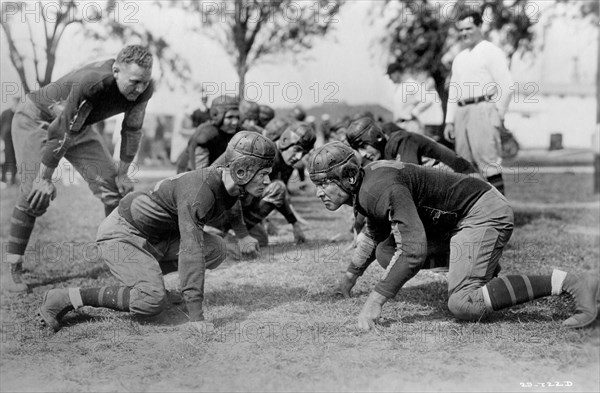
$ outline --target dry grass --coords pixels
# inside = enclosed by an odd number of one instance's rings
[[[280,217],[275,218],[281,233],[273,239],[277,244],[264,250],[256,261],[227,262],[207,275],[205,312],[216,328],[201,335],[185,329],[185,307],[176,304],[156,318],[144,319],[125,313],[86,307],[81,312],[68,314],[65,327],[56,335],[38,329],[34,315],[44,291],[52,287],[107,285],[116,282],[94,256],[90,245],[103,214],[102,205],[91,197],[86,187],[60,187],[59,196],[46,216],[38,221],[26,266],[33,291],[21,297],[2,297],[1,391],[425,391],[599,391],[600,325],[597,321],[591,328],[573,331],[561,328],[561,323],[574,309],[569,298],[547,298],[497,313],[483,322],[465,323],[454,320],[447,308],[446,276],[422,270],[384,309],[382,324],[374,332],[362,333],[355,328],[355,317],[383,270],[374,263],[354,289],[355,298],[343,300],[331,296],[334,284],[350,258],[347,212],[327,212],[310,191],[293,196],[295,207],[311,226],[305,230],[311,242],[298,248],[292,245],[292,232]],[[503,273],[547,274],[556,266],[586,274],[598,274],[600,231],[598,213],[598,197],[591,194],[590,175],[542,175],[537,183],[507,182],[507,195],[516,202],[516,229],[503,257]],[[0,211],[2,215],[1,235],[4,243],[16,190],[3,190]],[[526,383],[559,382],[573,386],[527,387]],[[587,202],[588,206],[569,208],[568,201]],[[544,203],[568,203],[562,208],[548,208]]]

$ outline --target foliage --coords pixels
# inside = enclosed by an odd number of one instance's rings
[[[299,2],[288,0],[237,0],[233,2],[218,2],[203,0],[197,1],[179,1],[173,5],[197,13],[200,23],[199,31],[219,43],[230,57],[236,69],[240,82],[239,89],[240,97],[243,97],[246,72],[258,63],[271,59],[277,54],[297,54],[312,47],[315,38],[325,36],[337,22],[336,16],[345,0],[321,0],[314,2]]]
[[[536,49],[532,44],[535,37],[534,27],[543,13],[548,13],[563,2],[575,17],[588,19],[593,23],[598,20],[598,1],[585,1],[569,3],[563,0],[551,4],[544,11],[540,11],[540,4],[526,0],[483,0],[476,2],[461,0],[454,2],[435,2],[428,0],[387,0],[380,9],[382,15],[392,13],[380,42],[389,55],[390,63],[398,63],[405,72],[412,74],[424,73],[433,77],[436,83],[436,88],[445,106],[447,94],[445,83],[450,71],[451,61],[460,49],[453,27],[461,11],[465,9],[473,9],[481,11],[484,18],[483,31],[503,48],[509,60],[517,52],[526,53]],[[551,23],[551,19],[546,19],[547,23]]]
[[[186,77],[189,73],[189,66],[176,54],[172,52],[164,38],[156,36],[152,32],[133,20],[127,20],[128,16],[138,9],[137,3],[124,4],[114,0],[98,3],[86,3],[72,0],[66,1],[62,0],[58,2],[46,3],[41,1],[31,2],[2,2],[2,15],[0,21],[8,46],[11,61],[19,76],[24,92],[29,92],[33,88],[43,87],[51,82],[57,59],[57,51],[68,29],[72,35],[78,32],[93,40],[103,42],[112,39],[123,42],[135,41],[148,46],[157,59],[162,75],[171,73],[178,77]],[[15,30],[27,28],[27,44],[23,44],[15,37]],[[31,67],[34,71],[35,81],[31,80],[27,75]],[[42,39],[35,31],[39,28],[43,29]],[[127,13],[127,8],[134,8]],[[166,80],[172,86],[172,81]]]

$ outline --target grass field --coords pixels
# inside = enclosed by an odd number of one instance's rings
[[[309,224],[305,230],[309,243],[300,247],[293,246],[291,228],[279,217],[274,218],[280,229],[274,245],[262,250],[257,261],[228,261],[207,275],[205,310],[216,329],[200,334],[187,330],[184,306],[175,304],[158,317],[144,319],[128,314],[86,307],[66,317],[66,325],[57,335],[38,329],[35,313],[45,290],[55,287],[114,285],[115,281],[98,259],[93,244],[96,228],[103,217],[103,207],[84,186],[59,187],[59,195],[46,215],[38,221],[25,265],[32,292],[18,297],[1,296],[0,391],[462,391],[571,392],[600,390],[600,322],[596,321],[589,329],[567,330],[560,323],[572,313],[574,305],[568,297],[547,298],[497,313],[482,323],[456,322],[447,309],[446,275],[423,270],[384,307],[382,324],[374,332],[362,333],[355,328],[356,315],[383,270],[374,263],[354,289],[355,298],[341,300],[331,294],[337,279],[350,259],[349,210],[328,213],[315,196],[313,187],[299,193],[295,183],[294,207]],[[554,266],[583,274],[598,274],[600,251],[599,197],[592,193],[592,177],[588,174],[537,174],[525,181],[517,177],[507,182],[507,194],[516,211],[516,228],[502,258],[503,273],[549,274]],[[1,190],[1,238],[5,245],[16,189]],[[135,188],[142,189],[151,183],[142,180]]]

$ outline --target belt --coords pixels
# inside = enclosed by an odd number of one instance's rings
[[[458,106],[460,107],[468,105],[486,101],[490,101],[492,97],[492,95],[488,95],[486,96],[482,96],[460,100],[458,102]]]

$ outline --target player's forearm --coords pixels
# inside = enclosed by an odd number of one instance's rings
[[[293,225],[294,224],[298,221],[287,199],[288,198],[284,198],[283,202],[277,209],[284,217],[288,223]]]
[[[351,261],[346,271],[356,275],[361,276],[368,267],[375,259],[375,251],[376,245],[374,240],[365,233],[364,232],[358,235],[356,248]]]
[[[121,138],[122,136],[120,151],[120,161],[128,165],[132,162],[139,149],[141,141],[142,135],[142,130],[129,130],[123,129],[121,132]]]
[[[202,306],[204,295],[204,270],[205,266],[204,262],[204,258],[201,253],[195,260],[191,260],[185,257],[183,259],[180,254],[179,265],[179,270],[183,297],[187,306],[190,320],[194,321],[203,319],[203,310]]]
[[[72,141],[68,126],[69,119],[64,113],[57,117],[48,127],[48,138],[41,150],[41,162],[49,168],[55,169],[57,167],[60,160],[66,153]]]
[[[47,167],[44,163],[40,163],[40,168],[38,172],[38,178],[39,178],[46,181],[51,181],[55,168]]]
[[[205,265],[203,232],[197,229],[186,232],[184,228],[181,233],[180,248],[178,264],[183,297],[186,303],[191,321],[196,321],[203,320],[203,315],[202,304],[204,296]]]
[[[425,255],[415,256],[408,255],[399,250],[398,250],[391,259],[383,279],[377,283],[374,290],[380,294],[388,298],[393,298],[408,280],[410,280],[420,269],[423,264],[425,259]]]
[[[400,230],[400,225],[395,222],[392,226],[392,232],[396,245],[396,250],[389,263],[385,273],[381,281],[375,286],[375,291],[389,298],[393,298],[407,281],[413,277],[420,269],[425,261],[427,254],[427,240],[424,231],[419,229],[415,226],[409,226],[403,231]]]
[[[443,163],[447,165],[454,171],[457,173],[468,174],[476,172],[475,168],[468,161],[463,158],[459,156],[453,151],[442,145],[434,142],[431,142],[436,144],[435,149],[436,153],[434,158],[436,158]]]

